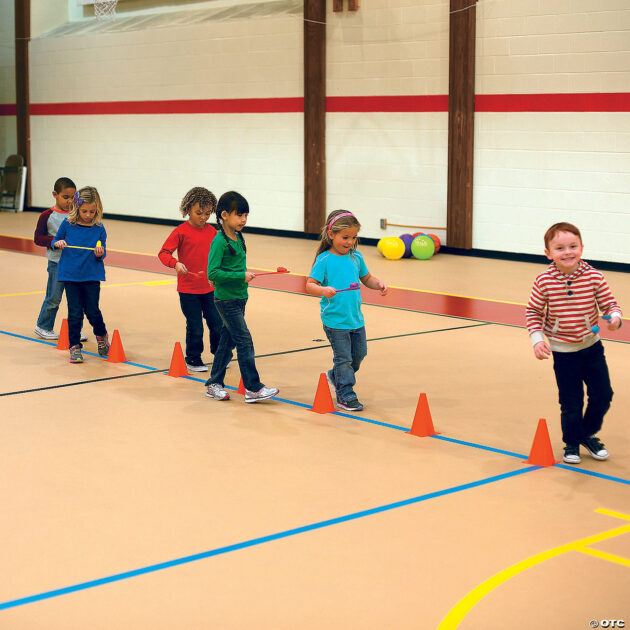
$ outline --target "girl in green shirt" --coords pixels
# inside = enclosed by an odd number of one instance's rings
[[[255,354],[252,338],[244,318],[246,304],[248,297],[248,284],[256,275],[246,269],[246,246],[241,231],[246,225],[249,209],[246,199],[237,192],[231,191],[223,194],[219,199],[216,210],[217,224],[220,231],[212,241],[208,260],[207,277],[215,285],[215,305],[224,324],[218,348],[215,353],[210,377],[206,383],[207,388],[206,396],[218,400],[227,400],[231,397],[224,387],[225,372],[233,356],[233,349],[236,348],[238,362],[245,389],[245,403],[252,403],[271,398],[279,393],[279,389],[267,387],[260,381],[254,358]]]

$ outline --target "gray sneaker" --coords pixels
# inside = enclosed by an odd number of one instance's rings
[[[52,330],[47,330],[40,327],[36,326],[34,330],[35,334],[39,336],[40,338],[48,340],[57,340],[60,336]]]
[[[80,345],[76,345],[69,348],[70,359],[69,357],[70,363],[83,363],[83,358]]]
[[[246,389],[245,398],[245,403],[253,403],[268,399],[275,396],[279,393],[279,388],[271,388],[264,386],[256,392],[251,391]]]
[[[230,395],[224,388],[224,387],[217,383],[212,383],[207,386],[206,395],[207,397],[212,398],[219,401],[228,400],[230,399]]]
[[[349,401],[341,401],[337,398],[337,408],[347,411],[353,412],[363,411],[363,406],[357,399]]]
[[[82,342],[87,341],[87,337],[85,333],[82,331],[81,330],[80,337],[80,341]]]

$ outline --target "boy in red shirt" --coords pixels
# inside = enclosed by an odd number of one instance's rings
[[[188,220],[177,227],[166,240],[157,256],[165,266],[174,268],[178,275],[177,284],[181,308],[186,320],[186,364],[189,371],[201,372],[209,370],[200,357],[204,349],[203,338],[204,331],[203,318],[208,326],[210,339],[210,351],[214,355],[219,343],[222,326],[222,322],[214,303],[214,288],[207,279],[206,273],[210,244],[217,233],[216,229],[207,223],[212,213],[216,211],[217,199],[213,193],[203,187],[194,187],[183,197],[179,210]],[[178,259],[172,256],[177,249]]]

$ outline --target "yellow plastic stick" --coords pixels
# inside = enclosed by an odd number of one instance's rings
[[[95,248],[89,247],[78,246],[66,245],[66,247],[74,248],[79,249],[90,250],[94,250]],[[97,240],[96,248],[97,248],[102,246],[100,239],[98,242]]]

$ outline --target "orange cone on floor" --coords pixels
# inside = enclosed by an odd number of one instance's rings
[[[539,419],[536,432],[529,456],[526,463],[543,467],[551,466],[559,462],[554,459],[553,452],[545,418]]]
[[[60,350],[69,350],[69,341],[68,324],[67,319],[63,318],[62,323],[57,345],[56,348]]]
[[[242,378],[241,376],[237,392],[238,394],[245,395],[246,391],[243,382]]]
[[[114,331],[108,355],[107,361],[114,363],[125,362],[126,358],[118,330],[114,330]]]
[[[421,393],[418,402],[412,426],[409,432],[411,434],[420,437],[426,437],[438,434],[437,433],[434,428],[431,414],[428,403],[427,397],[425,393]]]
[[[188,372],[182,350],[180,342],[176,342],[174,348],[173,354],[168,373],[169,376],[176,377],[187,376]]]
[[[321,372],[313,405],[310,410],[322,414],[333,412],[336,410],[333,403],[331,394],[326,375],[327,374]]]

